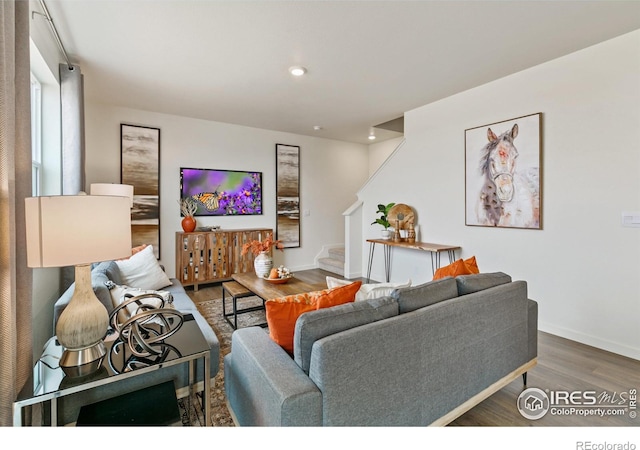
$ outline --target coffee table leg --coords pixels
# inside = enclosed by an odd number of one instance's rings
[[[232,299],[233,307],[234,325],[234,330],[237,329],[237,297],[235,296],[233,296],[233,301]]]
[[[226,307],[226,294],[227,292],[223,285],[222,293],[223,311],[223,317],[235,331],[237,328],[237,299],[235,295],[231,295],[232,299],[232,312],[227,314]],[[229,318],[232,314],[234,319],[233,323]]]

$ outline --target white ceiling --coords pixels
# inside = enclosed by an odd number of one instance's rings
[[[403,112],[640,28],[640,1],[347,1],[63,0],[45,0],[72,63],[81,65],[85,80],[85,96],[90,100],[144,110],[367,144],[370,127],[402,116]],[[304,65],[309,72],[298,80],[288,74],[289,66]],[[393,132],[376,131],[381,139],[399,136]]]

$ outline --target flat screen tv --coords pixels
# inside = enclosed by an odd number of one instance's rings
[[[189,168],[180,168],[180,198],[192,197],[196,201],[198,208],[195,216],[262,215],[262,172]]]

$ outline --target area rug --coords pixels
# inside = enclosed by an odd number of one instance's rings
[[[233,421],[226,405],[226,399],[224,387],[224,368],[223,357],[231,351],[231,336],[234,330],[224,318],[222,314],[222,298],[196,302],[196,307],[214,331],[220,344],[220,363],[219,370],[212,383],[210,396],[211,408],[211,421],[213,426],[228,427],[234,427]],[[185,402],[181,401],[180,405],[183,412],[183,425],[202,426],[203,417],[200,410],[202,398],[198,397],[193,403],[195,408],[192,408],[188,419],[186,414]],[[238,315],[238,328],[261,324],[266,321],[264,311],[255,311]],[[262,304],[262,300],[257,297],[247,297],[238,300],[237,305],[238,309]],[[228,312],[231,308],[231,301],[226,304]]]

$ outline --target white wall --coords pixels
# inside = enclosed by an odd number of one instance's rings
[[[640,229],[621,227],[621,211],[640,211],[640,30],[629,34],[405,113],[405,145],[383,168],[361,193],[365,214],[363,225],[366,237],[378,232],[368,225],[374,218],[375,204],[393,201],[409,204],[416,210],[422,241],[461,245],[463,257],[475,255],[482,272],[502,271],[528,282],[529,296],[539,302],[539,328],[543,330],[640,360]],[[469,128],[542,112],[542,139],[543,231],[465,226],[464,130]],[[407,250],[393,252],[392,280],[401,281],[410,276],[415,283],[431,280],[429,254]],[[374,279],[383,279],[382,253],[379,249],[374,268]],[[363,262],[368,255],[363,249]]]
[[[301,248],[274,252],[274,264],[283,264],[293,270],[300,270],[314,267],[314,258],[324,245],[344,243],[344,223],[342,212],[357,199],[356,192],[368,177],[368,163],[367,146],[292,134],[117,107],[93,103],[87,98],[85,115],[86,127],[86,168],[87,184],[98,182],[120,182],[120,123],[161,128],[160,192],[161,198],[161,262],[171,276],[175,276],[175,232],[181,230],[179,203],[179,167],[188,167],[263,171],[263,215],[238,217],[197,217],[199,226],[219,225],[224,228],[276,227],[275,203],[275,143],[300,146],[301,183],[301,209],[310,213],[301,217]]]
[[[369,176],[372,176],[402,141],[405,137],[401,136],[402,137],[395,138],[369,145]]]
[[[44,62],[48,67],[50,72],[58,83],[60,78],[58,65],[64,61],[62,54],[58,47],[49,23],[44,16],[43,10],[40,4],[37,0],[29,0],[30,16],[30,37],[32,41],[37,47],[40,54]]]

